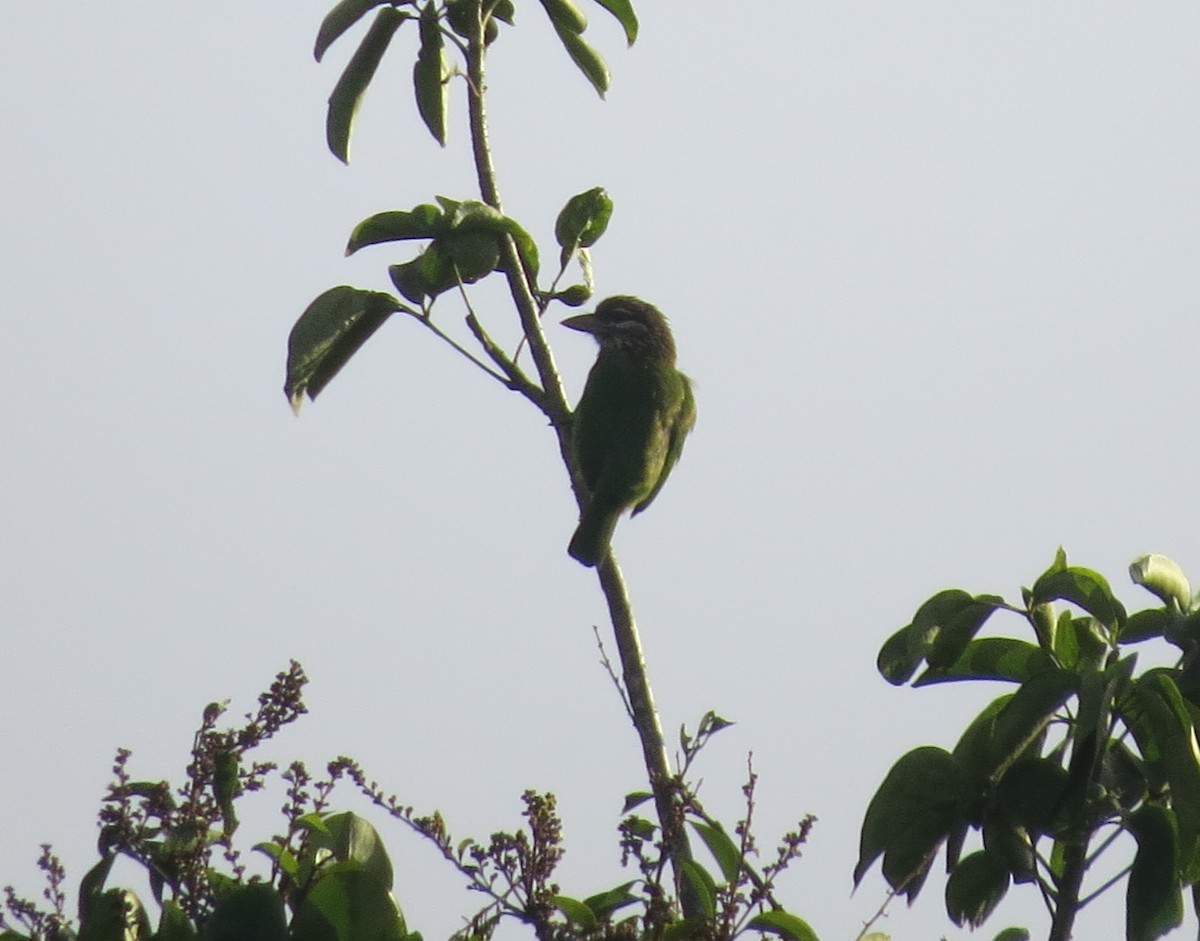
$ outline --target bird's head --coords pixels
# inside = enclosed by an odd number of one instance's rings
[[[592,334],[600,345],[601,352],[616,351],[674,363],[676,354],[673,338],[664,315],[652,305],[633,296],[618,295],[605,299],[598,304],[594,313],[577,315],[566,319],[561,323],[569,328]]]

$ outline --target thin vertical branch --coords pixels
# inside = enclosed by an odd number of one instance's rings
[[[640,640],[624,581],[615,557],[611,554],[596,568],[600,586],[608,606],[625,682],[662,831],[665,851],[671,861],[677,891],[685,918],[703,914],[682,876],[682,862],[691,858],[680,802],[674,788],[667,749],[652,694]],[[543,330],[532,282],[510,237],[505,239],[502,249],[503,267],[545,396],[544,410],[550,417],[578,505],[582,508],[588,491],[572,459],[570,443],[571,412],[554,358]],[[503,210],[489,143],[485,103],[486,85],[482,0],[476,6],[467,49],[469,120],[472,147],[481,198],[495,209]]]

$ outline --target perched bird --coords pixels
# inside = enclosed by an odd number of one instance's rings
[[[572,456],[590,492],[567,552],[585,566],[595,566],[608,554],[610,541],[619,517],[629,508],[635,516],[653,502],[680,455],[685,438],[695,423],[696,407],[689,379],[676,368],[676,349],[665,317],[652,305],[632,296],[613,296],[602,301],[593,313],[571,317],[561,322],[567,327],[592,334],[600,346],[573,417]]]

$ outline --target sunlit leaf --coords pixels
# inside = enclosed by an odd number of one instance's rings
[[[1174,604],[1180,612],[1187,612],[1191,606],[1192,596],[1190,585],[1186,576],[1178,564],[1166,556],[1154,553],[1141,556],[1130,565],[1130,574],[1133,582],[1145,588],[1154,594],[1167,605]]]

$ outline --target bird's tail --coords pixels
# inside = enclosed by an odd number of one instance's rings
[[[604,512],[596,509],[593,503],[584,510],[579,524],[569,544],[568,551],[569,555],[587,567],[594,567],[608,554],[612,537],[621,512]]]

